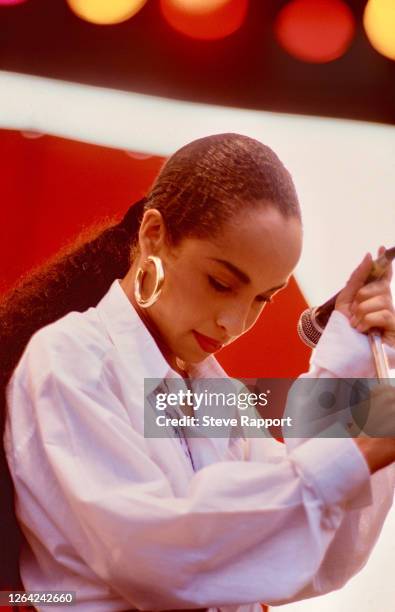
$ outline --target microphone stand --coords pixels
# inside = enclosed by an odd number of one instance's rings
[[[374,329],[369,331],[368,335],[372,353],[376,372],[377,381],[381,384],[385,384],[385,380],[390,378],[389,371],[389,367],[387,358],[384,350],[381,333],[379,329]]]

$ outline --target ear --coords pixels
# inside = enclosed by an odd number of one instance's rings
[[[166,243],[167,236],[167,232],[162,214],[157,209],[149,209],[144,214],[139,231],[139,245],[141,253],[144,259],[150,255],[158,254]]]

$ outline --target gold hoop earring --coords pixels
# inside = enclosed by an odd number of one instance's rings
[[[162,288],[164,280],[164,271],[162,262],[160,258],[156,256],[151,255],[147,257],[147,262],[150,261],[155,265],[155,285],[152,294],[147,298],[143,298],[141,292],[142,283],[146,272],[142,267],[138,267],[134,285],[134,293],[137,304],[142,308],[147,308],[153,305],[159,298]]]

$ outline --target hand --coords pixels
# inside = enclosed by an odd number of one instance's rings
[[[379,328],[382,332],[383,341],[389,345],[395,347],[395,311],[391,292],[390,283],[392,276],[392,266],[389,266],[383,277],[379,280],[364,284],[370,272],[372,264],[372,255],[367,254],[348,280],[345,288],[339,293],[336,303],[335,309],[343,313],[349,320],[351,325],[359,332],[366,333],[373,328]],[[377,255],[381,255],[386,249],[381,246]]]
[[[391,464],[395,461],[395,438],[358,438],[353,440],[363,455],[371,473],[372,474],[384,467],[385,467]]]

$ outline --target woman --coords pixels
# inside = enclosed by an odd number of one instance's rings
[[[288,441],[284,446],[272,439],[205,439],[192,441],[182,437],[144,438],[144,404],[154,402],[159,392],[188,377],[193,387],[195,379],[226,376],[212,354],[250,329],[274,294],[285,286],[300,256],[302,237],[300,210],[291,177],[274,153],[256,140],[234,134],[222,134],[197,140],[179,150],[166,163],[145,200],[132,207],[122,221],[68,252],[16,289],[3,307],[6,371],[13,369],[15,357],[32,335],[8,387],[8,416],[5,439],[7,457],[16,492],[16,514],[26,539],[21,558],[21,573],[25,590],[76,591],[76,611],[215,608],[227,610],[260,610],[259,602],[278,604],[316,595],[339,587],[365,563],[392,501],[394,440],[317,439]],[[371,361],[367,340],[363,333],[372,326],[382,327],[386,343],[395,345],[395,318],[387,279],[363,287],[372,260],[366,256],[339,297],[336,309],[313,357],[310,377],[371,375]],[[144,379],[156,379],[156,383],[144,387]],[[19,338],[19,345],[11,351],[13,337]],[[345,347],[339,359],[337,344]]]

